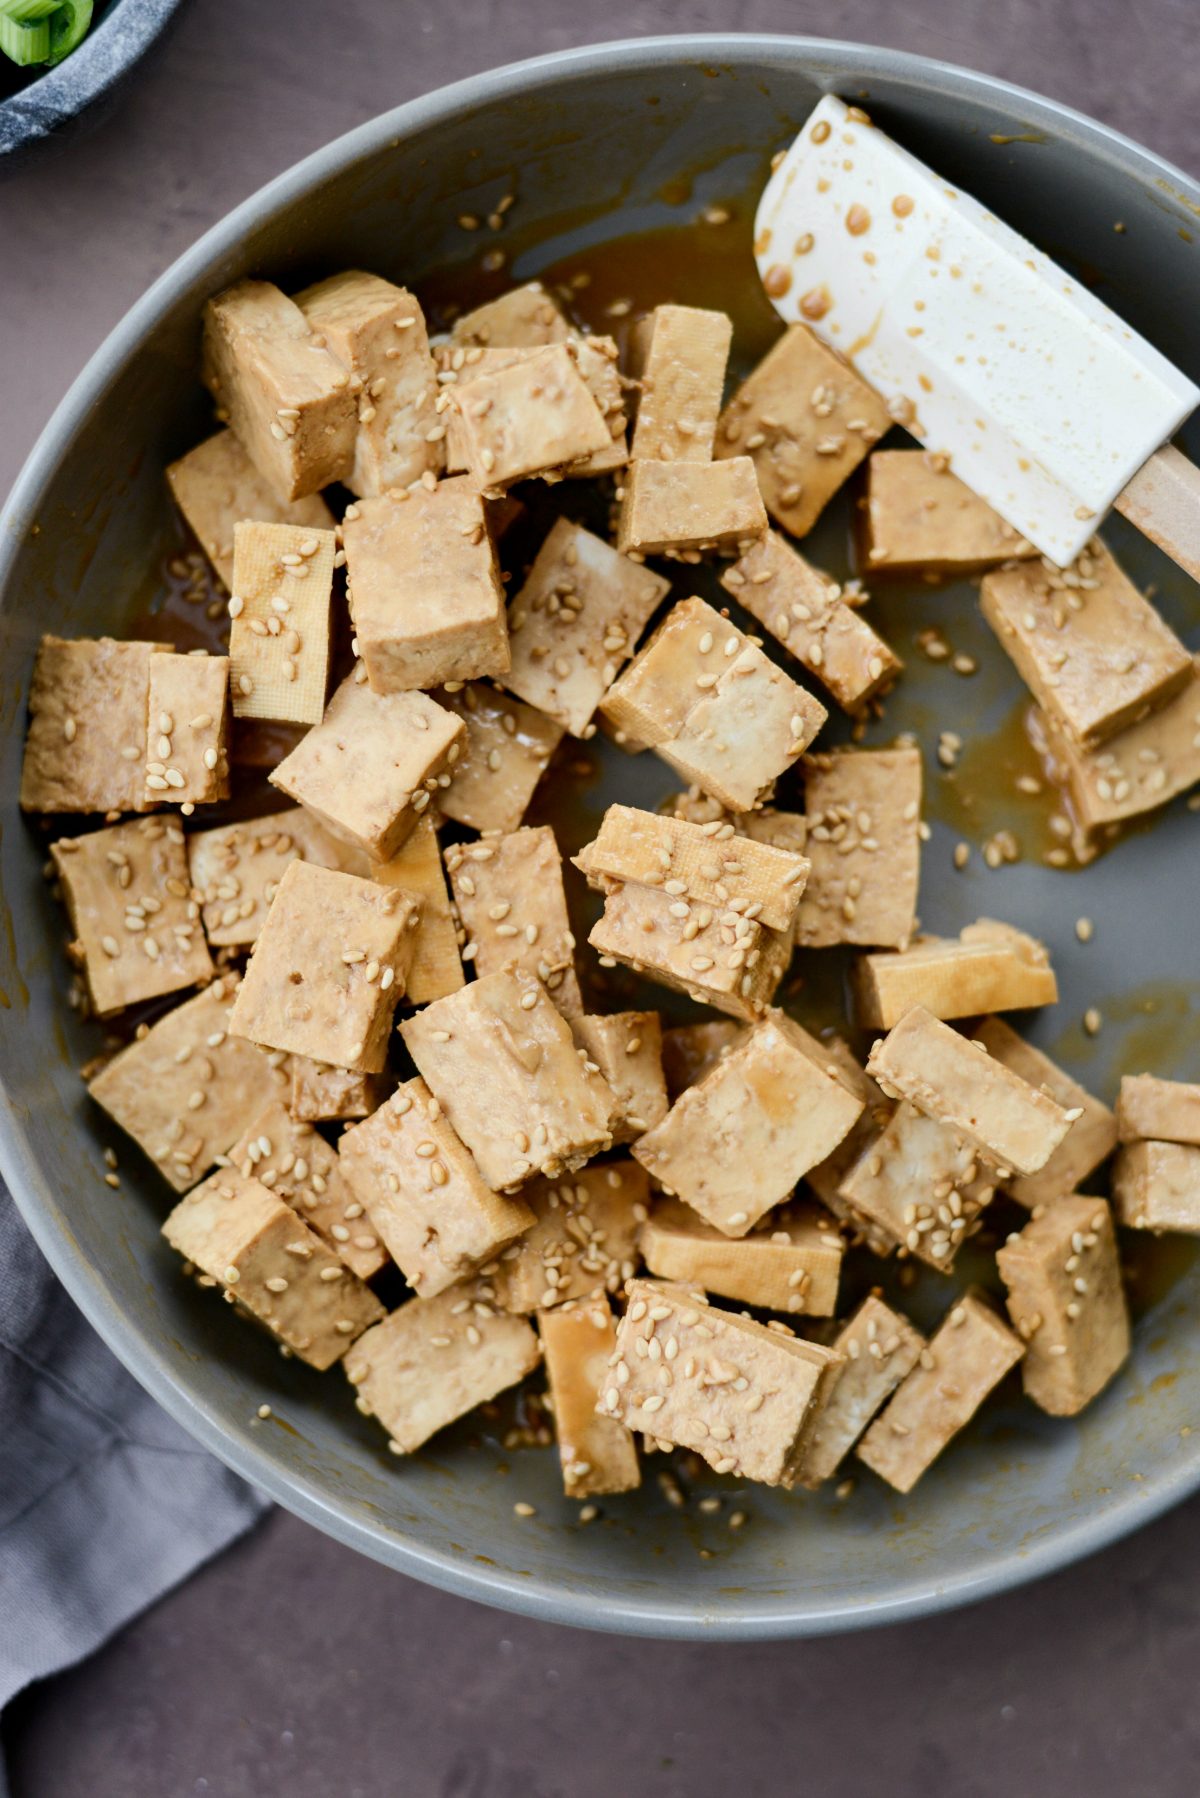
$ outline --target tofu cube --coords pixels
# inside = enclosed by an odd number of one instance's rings
[[[448,788],[438,793],[438,806],[447,818],[482,832],[510,832],[520,825],[538,784],[564,734],[562,726],[523,702],[507,697],[484,683],[468,683],[459,691],[438,693],[441,704],[461,718],[466,736]]]
[[[279,502],[293,502],[352,474],[357,430],[357,410],[349,371],[318,341],[299,307],[271,283],[246,279],[216,296],[204,308],[203,379],[217,401],[219,418],[228,423]]]
[[[669,1105],[662,1065],[662,1031],[659,1013],[626,1011],[618,1014],[581,1016],[572,1022],[576,1038],[614,1093],[616,1106],[611,1125],[614,1144],[627,1143],[658,1124],[665,1116]]]
[[[353,462],[345,481],[354,494],[366,496],[408,486],[428,471],[438,472],[444,461],[443,433],[438,429],[436,372],[421,306],[410,292],[373,274],[351,269],[318,282],[296,295],[295,301],[311,328],[351,373],[351,387],[357,386],[357,416]]]
[[[732,322],[724,312],[663,303],[635,325],[632,344],[633,372],[641,382],[630,454],[633,460],[705,462],[711,461],[732,335]]]
[[[718,1472],[771,1485],[793,1485],[800,1470],[811,1433],[841,1361],[833,1352],[742,1316],[710,1308],[679,1289],[637,1279],[629,1285],[629,1307],[618,1325],[616,1351],[598,1411],[666,1444],[689,1448]]]
[[[422,1005],[458,990],[466,982],[458,947],[458,931],[448,894],[436,829],[427,811],[402,846],[388,862],[371,864],[370,875],[377,884],[397,887],[418,903],[416,939],[404,997],[413,1005]]]
[[[379,1073],[384,1066],[392,1014],[403,991],[415,944],[416,904],[398,889],[382,887],[355,876],[295,860],[286,868],[237,995],[230,1027],[234,1033],[267,1046],[368,1073]]]
[[[489,1277],[497,1306],[514,1313],[528,1313],[620,1291],[636,1270],[638,1233],[648,1213],[649,1181],[645,1171],[630,1160],[585,1167],[572,1175],[552,1180],[538,1176],[522,1188],[521,1197],[533,1214],[534,1225],[498,1257],[498,1265]]]
[[[309,1122],[294,1119],[281,1097],[276,1097],[258,1114],[228,1152],[231,1165],[246,1179],[253,1178],[291,1206],[308,1226],[359,1279],[370,1280],[387,1264],[388,1255],[361,1201],[344,1176],[338,1156]]]
[[[656,606],[670,590],[668,581],[620,554],[581,526],[559,517],[546,538],[508,614],[512,665],[501,684],[579,737],[586,733],[595,711],[635,647]]]
[[[600,1075],[589,1073],[573,1042],[569,1027],[537,978],[515,971],[492,973],[424,1009],[401,1026],[401,1035],[418,1069],[457,1132],[473,1155],[487,1184],[498,1190],[517,1185],[539,1170],[551,1179],[580,1165],[611,1143],[610,1119],[615,1107],[614,1096]]]
[[[1118,1221],[1127,1227],[1157,1232],[1168,1231],[1200,1235],[1200,1146],[1164,1142],[1142,1141],[1121,1146],[1115,1158],[1112,1176],[1113,1203]]]
[[[801,901],[796,930],[797,946],[822,949],[839,943],[906,950],[915,932],[920,865],[921,752],[915,746],[884,750],[843,750],[806,757],[803,763],[808,827],[806,847],[812,868]]]
[[[254,1178],[247,1178],[234,1168],[223,1168],[181,1199],[163,1225],[163,1234],[180,1255],[219,1285],[299,1359],[322,1371],[342,1359],[353,1340],[385,1315],[373,1294],[297,1215],[287,1203]]]
[[[697,1287],[740,1303],[793,1315],[832,1316],[836,1308],[839,1279],[845,1245],[834,1224],[814,1206],[796,1203],[775,1210],[761,1228],[735,1241],[702,1220],[690,1206],[668,1198],[656,1204],[640,1234],[642,1258],[652,1274],[686,1287]]]
[[[626,462],[624,388],[618,367],[619,352],[613,338],[584,336],[572,330],[565,342],[569,356],[604,421],[609,435],[605,446],[541,472],[547,481],[612,473]],[[451,402],[450,388],[469,388],[484,375],[491,377],[505,373],[515,379],[514,371],[532,368],[534,376],[545,359],[541,346],[519,346],[465,349],[454,345],[441,349],[438,358],[438,377],[444,391],[447,467],[450,472],[468,471],[471,485],[484,487],[490,499],[502,497],[474,463],[471,436],[462,409]],[[469,408],[480,403],[477,394],[466,394],[462,407]]]
[[[346,1357],[345,1366],[360,1412],[375,1416],[389,1435],[389,1446],[395,1454],[413,1453],[440,1430],[520,1381],[537,1366],[542,1350],[532,1327],[524,1319],[477,1309],[478,1282],[467,1281],[430,1298],[413,1298],[360,1338]]]
[[[678,910],[683,902],[656,888],[613,882],[607,891],[603,914],[587,938],[603,962],[621,963],[659,983],[743,1020],[757,1017],[769,1006],[793,956],[791,932],[773,931],[742,915],[703,906],[687,917]]]
[[[970,1291],[957,1300],[918,1361],[859,1443],[857,1454],[864,1463],[899,1492],[909,1492],[949,1442],[967,1424],[988,1395],[1024,1355],[1024,1346],[982,1296]]]
[[[752,1027],[703,1079],[682,1093],[662,1123],[636,1141],[631,1153],[668,1192],[678,1196],[727,1237],[744,1237],[761,1217],[789,1196],[801,1176],[828,1155],[851,1129],[864,1107],[836,1064],[823,1054],[821,1044],[781,1012],[773,1012]]]
[[[318,723],[324,710],[330,653],[330,608],[336,539],[333,532],[253,521],[235,524],[230,643],[231,693],[235,716],[308,724]]]
[[[1121,1275],[1112,1215],[1104,1201],[1070,1194],[1045,1207],[997,1251],[997,1263],[1007,1290],[1007,1307],[1014,1327],[1026,1346],[1021,1373],[1026,1394],[1042,1409],[1055,1416],[1075,1416],[1103,1390],[1130,1354],[1130,1324]]]
[[[945,458],[920,449],[876,451],[867,460],[865,492],[859,515],[862,563],[869,571],[883,574],[960,577],[985,570],[1007,561],[1037,557],[1037,550],[951,471]]]
[[[921,937],[899,953],[864,955],[854,964],[851,981],[856,1019],[865,1028],[890,1030],[913,1005],[921,1005],[935,1016],[946,1020],[1009,1010],[1029,1009],[1057,1002],[1057,982],[1044,945],[1008,924],[982,919],[963,929],[958,938]]]
[[[640,1485],[640,1471],[634,1437],[625,1426],[613,1418],[597,1415],[596,1404],[607,1383],[608,1366],[616,1346],[616,1329],[607,1299],[597,1298],[539,1313],[538,1329],[544,1355],[566,1497],[578,1499],[633,1490]]]
[[[570,928],[563,884],[562,862],[554,832],[549,826],[525,828],[477,843],[455,844],[446,850],[445,862],[457,911],[466,935],[464,954],[473,962],[477,975],[517,971],[536,976],[565,1017],[575,1021],[584,1014],[574,963],[575,938]]]
[[[290,1075],[289,1114],[298,1121],[309,1122],[352,1120],[370,1115],[383,1099],[385,1088],[382,1077],[340,1068],[302,1056],[293,1055],[286,1058]]]
[[[840,1069],[849,1087],[863,1102],[864,1108],[851,1130],[828,1156],[809,1171],[805,1178],[807,1185],[833,1215],[846,1224],[878,1254],[885,1257],[893,1252],[897,1241],[891,1232],[880,1232],[864,1214],[856,1212],[841,1195],[841,1185],[849,1171],[861,1161],[867,1149],[876,1143],[897,1109],[867,1075],[846,1042],[838,1036],[826,1033],[820,1039],[822,1050]]]
[[[607,449],[612,441],[609,426],[580,369],[572,345],[559,342],[528,351],[515,359],[460,379],[448,388],[461,452],[473,481],[490,492]]]
[[[964,1037],[921,1007],[915,1005],[884,1039],[875,1041],[866,1068],[889,1097],[902,1099],[961,1134],[994,1166],[1028,1175],[1043,1169],[1077,1117],[992,1056],[981,1041]]]
[[[502,1197],[484,1183],[473,1159],[419,1078],[404,1083],[371,1117],[347,1130],[339,1142],[338,1157],[344,1179],[365,1210],[372,1226],[419,1297],[431,1297],[474,1272],[525,1231],[533,1223],[533,1214],[522,1201]]]
[[[751,811],[776,779],[804,752],[828,717],[825,708],[779,670],[748,638],[700,598],[677,603],[610,689],[600,708],[612,727],[657,752],[679,775],[734,811]]]
[[[903,1102],[864,1144],[856,1161],[845,1171],[837,1190],[837,1214],[858,1228],[873,1252],[886,1256],[889,1243],[941,1272],[949,1272],[960,1247],[970,1234],[978,1216],[995,1195],[995,1177],[982,1168],[975,1147],[963,1135]]]
[[[367,499],[350,508],[343,526],[349,600],[357,644],[372,690],[384,694],[432,687],[442,682],[503,673],[510,667],[504,599],[482,499],[466,480],[458,478],[400,495]]]
[[[1007,1194],[1029,1210],[1075,1192],[1113,1151],[1117,1141],[1117,1119],[1111,1111],[1034,1046],[1019,1036],[1002,1018],[984,1019],[973,1032],[995,1060],[1045,1093],[1066,1110],[1078,1114],[1060,1145],[1037,1173],[1023,1176],[1015,1175],[1004,1183]]]
[[[301,807],[290,807],[282,811],[189,834],[186,841],[192,894],[200,903],[205,932],[211,947],[250,947],[256,941],[286,866],[297,860],[347,872],[366,873],[369,865],[363,855],[336,837]]]
[[[188,1190],[238,1141],[264,1108],[287,1092],[289,1075],[282,1056],[271,1056],[228,1032],[236,979],[225,975],[168,1012],[110,1059],[88,1082],[89,1096],[131,1137],[177,1193]]]
[[[334,530],[336,520],[318,493],[290,502],[281,501],[256,467],[232,430],[222,429],[166,468],[167,481],[175,502],[226,590],[233,591],[234,528],[242,520],[291,524],[309,530]]]
[[[52,843],[50,850],[73,932],[69,956],[83,971],[93,1009],[99,1017],[208,981],[213,965],[190,891],[183,833],[176,823],[147,817]]]
[[[918,1362],[926,1340],[905,1317],[872,1292],[833,1340],[832,1349],[843,1357],[825,1405],[815,1424],[798,1482],[811,1490],[832,1477],[874,1416]]]
[[[1040,559],[987,574],[979,594],[984,615],[1040,706],[1081,747],[1092,750],[1164,704],[1190,681],[1194,667],[1187,650],[1096,538],[1069,569],[1062,572]]]
[[[723,555],[740,554],[767,530],[767,518],[752,461],[744,456],[721,462],[672,461],[632,461],[625,477],[616,544],[620,552],[647,555],[685,556],[707,552]]]
[[[153,655],[149,661],[148,714],[144,769],[147,804],[170,802],[192,807],[229,797],[227,726],[230,662],[225,656],[164,654]]]
[[[461,721],[422,692],[380,695],[351,675],[336,690],[322,718],[272,772],[270,781],[339,836],[376,861],[388,861],[411,833],[434,793],[439,795],[461,753],[466,733]]]
[[[744,1027],[730,1018],[668,1028],[662,1032],[662,1062],[669,1102],[673,1104],[680,1094],[703,1077],[741,1036]]]
[[[715,453],[720,457],[752,456],[765,504],[773,519],[795,538],[807,536],[826,504],[893,423],[883,400],[803,324],[790,326],[736,392],[721,417]]]
[[[21,777],[20,804],[23,810],[47,813],[144,812],[158,802],[144,787],[150,664],[171,645],[136,641],[120,642],[109,638],[70,640],[44,635],[34,663],[29,702],[30,719]]]
[[[723,586],[756,620],[826,688],[841,707],[851,714],[861,712],[870,700],[893,684],[904,664],[843,595],[843,587],[806,561],[778,532],[769,531],[720,577]]]
[[[1147,1074],[1122,1076],[1116,1116],[1121,1143],[1131,1143],[1146,1140],[1200,1146],[1200,1085],[1163,1079]]]
[[[557,302],[540,281],[533,281],[511,289],[456,319],[450,332],[450,343],[456,347],[511,347],[534,348],[568,341],[572,335],[572,328]]]

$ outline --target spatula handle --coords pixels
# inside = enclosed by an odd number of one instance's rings
[[[1169,443],[1154,453],[1115,499],[1115,508],[1182,567],[1193,579],[1200,580],[1200,469]]]

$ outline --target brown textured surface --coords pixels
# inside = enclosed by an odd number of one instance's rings
[[[1012,1793],[1193,1798],[1198,1735],[1192,1696],[1200,1657],[1200,1563],[1195,1555],[1199,1499],[1130,1541],[1051,1580],[973,1610],[842,1641],[710,1648],[590,1637],[492,1613],[389,1574],[282,1514],[123,1635],[107,1652],[24,1702],[9,1729],[15,1798],[191,1798],[518,1798],[607,1798],[614,1792],[707,1798],[735,1786],[751,1798],[777,1793],[782,1768],[801,1769],[826,1798],[857,1798],[880,1787],[910,1798],[1009,1798]],[[288,28],[246,0],[192,0],[171,43],[99,133],[0,188],[0,245],[20,244],[21,255],[0,256],[0,314],[21,322],[0,341],[0,487],[8,486],[57,398],[94,347],[155,275],[226,209],[301,155],[386,106],[482,67],[589,39],[707,29],[826,31],[965,63],[1048,92],[1125,130],[1188,167],[1200,163],[1200,61],[1194,55],[1194,1],[1038,0],[846,0],[835,14],[811,0],[627,0],[593,13],[553,0],[499,10],[494,0],[458,0],[453,11],[419,0],[294,0]]]

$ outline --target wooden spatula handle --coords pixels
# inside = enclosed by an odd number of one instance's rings
[[[1200,580],[1200,469],[1169,443],[1152,455],[1114,501],[1115,508],[1164,551],[1194,579]]]

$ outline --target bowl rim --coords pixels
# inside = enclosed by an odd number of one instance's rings
[[[468,1562],[345,1514],[309,1476],[279,1468],[257,1447],[250,1430],[234,1428],[121,1312],[99,1273],[78,1252],[67,1220],[40,1169],[0,1071],[0,1172],[37,1243],[70,1295],[126,1369],[202,1446],[290,1511],[348,1546],[440,1589],[543,1621],[642,1636],[715,1641],[813,1637],[929,1615],[1014,1588],[1106,1547],[1200,1488],[1200,1437],[1192,1457],[1131,1488],[1104,1511],[1025,1548],[1014,1547],[975,1571],[944,1582],[931,1573],[914,1577],[877,1602],[818,1601],[798,1590],[792,1609],[758,1611],[754,1601],[724,1595],[719,1613],[659,1598],[640,1603],[594,1591],[583,1597],[540,1576],[522,1577]],[[1184,204],[1200,212],[1200,184],[1170,162],[1099,121],[1015,84],[913,53],[822,38],[762,33],[707,33],[617,40],[550,53],[470,76],[403,103],[331,141],[264,185],[211,227],[159,276],[93,353],[44,426],[0,513],[0,602],[22,538],[76,428],[105,386],[114,368],[134,352],[187,286],[263,218],[394,140],[468,110],[602,70],[676,70],[720,62],[732,68],[765,57],[784,58],[829,87],[833,76],[885,77],[962,100],[1007,100],[1026,119],[1139,177],[1170,183]]]
[[[0,100],[0,171],[4,170],[4,160],[47,140],[105,96],[129,74],[171,22],[185,0],[115,0],[73,53]],[[116,39],[118,20],[124,52],[118,58],[109,54],[110,44]]]

